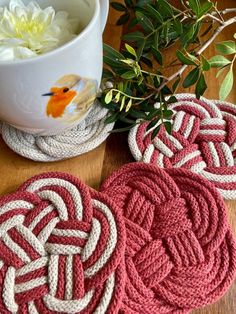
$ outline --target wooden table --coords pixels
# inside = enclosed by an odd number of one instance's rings
[[[106,178],[112,171],[129,162],[133,161],[127,145],[127,134],[114,134],[102,145],[93,151],[73,159],[59,162],[49,163],[42,163],[30,161],[17,155],[8,148],[4,142],[0,139],[0,195],[14,191],[19,185],[32,176],[41,172],[56,171],[68,172],[78,177],[93,188],[98,188],[102,180]],[[198,310],[192,312],[195,314],[236,314],[236,282],[224,297],[214,305]],[[105,42],[119,49],[120,41],[120,37],[122,33],[122,28],[115,26],[115,22],[119,14],[111,9],[104,37]],[[218,81],[215,77],[216,71],[211,71],[208,75],[207,79],[209,88],[205,96],[211,99],[218,99]],[[236,201],[227,202],[229,220],[236,235]],[[219,36],[216,40],[226,40],[232,38],[232,32],[236,32],[235,25],[230,28],[226,29],[224,33]],[[235,7],[235,0],[224,0],[219,4],[223,7]],[[232,93],[228,100],[236,104],[236,84]],[[210,57],[214,52],[214,46],[211,46],[205,53],[205,57]]]

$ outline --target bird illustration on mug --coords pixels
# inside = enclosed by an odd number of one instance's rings
[[[75,121],[79,119],[86,113],[93,103],[96,98],[97,88],[97,84],[96,80],[89,79],[81,77],[77,75],[66,75],[59,79],[51,89],[49,93],[41,95],[50,97],[46,108],[46,112],[47,116],[55,119],[62,118],[67,122],[71,122]]]

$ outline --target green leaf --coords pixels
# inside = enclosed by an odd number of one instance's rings
[[[200,71],[198,67],[195,68],[188,74],[183,83],[183,87],[186,88],[187,88],[193,85],[198,81],[200,73]]]
[[[138,24],[138,20],[136,18],[132,18],[134,19],[131,19],[127,27],[127,29],[131,29],[132,28]]]
[[[183,26],[181,22],[179,20],[175,19],[173,22],[173,26],[178,35],[182,34],[183,30]]]
[[[226,58],[225,57],[220,55],[217,55],[213,57],[209,60],[211,67],[215,68],[219,68],[224,67],[232,63],[231,62],[231,61]]]
[[[141,110],[147,112],[151,112],[156,110],[153,105],[149,104],[148,100],[143,101],[140,105],[139,104]]]
[[[201,74],[196,86],[195,92],[196,96],[198,99],[203,95],[207,88],[207,86],[204,75],[203,73]]]
[[[114,78],[112,77],[114,76],[113,73],[109,70],[104,68],[103,70],[103,74],[102,77],[108,79]]]
[[[132,107],[129,111],[129,115],[134,118],[139,119],[146,119],[146,113],[139,110],[137,110],[133,108]]]
[[[126,72],[120,76],[124,79],[129,80],[136,77],[136,73],[135,75],[134,71],[128,71]]]
[[[137,60],[139,61],[143,53],[144,48],[146,43],[146,40],[142,40],[144,41],[138,43],[137,56]]]
[[[143,56],[140,58],[140,62],[141,61],[150,68],[154,67],[153,66],[152,61],[149,59]]]
[[[154,27],[151,20],[146,16],[140,12],[136,12],[136,16],[138,20],[143,27],[146,31],[153,31],[154,29]]]
[[[179,75],[177,79],[175,82],[172,87],[173,91],[173,93],[175,93],[179,85],[181,78]]]
[[[186,25],[183,32],[182,36],[180,38],[181,43],[184,48],[190,43],[194,42],[195,41],[199,31],[200,23],[196,23],[191,25]]]
[[[217,51],[225,55],[228,55],[236,53],[236,45],[234,41],[225,41],[223,42],[217,43],[216,46]]]
[[[124,111],[128,112],[129,111],[131,107],[133,102],[132,99],[130,99],[126,107],[126,110]]]
[[[111,102],[108,104],[105,103],[104,96],[101,100],[101,102],[103,107],[109,109],[110,111],[110,113],[117,110],[117,104],[113,102]]]
[[[230,67],[230,69],[227,74],[222,83],[220,89],[220,98],[221,100],[225,100],[231,91],[233,87],[234,76],[233,75],[233,67]]]
[[[153,45],[157,50],[159,47],[159,33],[157,32],[155,32],[153,38]]]
[[[137,123],[133,123],[133,124],[128,126],[128,127],[116,129],[114,129],[108,133],[120,133],[128,131],[133,128],[136,124]]]
[[[132,8],[133,6],[133,1],[131,0],[125,0],[125,3],[128,8]]]
[[[118,83],[117,89],[122,92],[124,91],[124,83],[122,81]]]
[[[121,53],[110,46],[106,44],[103,44],[103,48],[106,55],[110,57],[112,59],[117,60],[115,61],[119,60],[124,59],[124,57]]]
[[[138,31],[130,33],[129,33],[123,36],[123,39],[127,41],[136,42],[145,40],[144,39],[144,34],[142,32]]]
[[[126,50],[131,54],[137,58],[137,55],[135,50],[134,49],[134,48],[127,44],[125,44]]]
[[[199,0],[188,0],[189,6],[192,11],[198,16],[199,16],[200,8],[200,4]]]
[[[117,103],[118,103],[120,99],[121,93],[118,92],[115,97],[115,100],[113,100]]]
[[[172,123],[168,121],[165,121],[164,124],[166,130],[168,134],[171,134],[172,132]]]
[[[123,25],[127,23],[129,21],[130,15],[129,13],[124,13],[126,14],[121,15],[117,21],[116,24],[116,25],[120,26],[118,25]]]
[[[105,103],[108,104],[112,101],[113,95],[113,91],[111,90],[106,94],[105,99]]]
[[[138,0],[138,1],[136,0],[135,3],[137,1],[137,5],[136,3],[137,7],[141,7],[142,8],[148,4],[149,3],[150,4],[154,1],[152,0]]]
[[[158,125],[154,130],[152,133],[151,138],[153,141],[158,134],[160,130],[161,126],[161,125]]]
[[[160,110],[161,109],[155,109],[151,111],[150,111],[148,115],[147,116],[147,120],[151,120],[161,113]]]
[[[178,101],[176,97],[174,96],[171,96],[169,99],[168,97],[167,104],[177,103]],[[166,105],[165,102],[164,105]]]
[[[167,1],[163,0],[158,0],[158,3],[160,7],[160,14],[161,14],[165,16],[173,16],[173,11],[172,7]]]
[[[185,55],[179,50],[177,50],[176,53],[177,58],[184,64],[191,65],[197,65],[197,63],[193,61],[190,57],[188,57]]]
[[[212,9],[214,5],[213,2],[209,1],[204,2],[201,6],[200,9],[198,16],[199,18],[203,16],[203,15],[207,13]]]
[[[153,46],[151,47],[151,51],[153,55],[157,62],[161,65],[163,65],[163,57],[160,51],[158,50]]]
[[[123,96],[121,102],[120,111],[122,111],[125,105],[126,97],[127,96]]]
[[[226,68],[222,68],[219,70],[218,71],[216,75],[216,78],[220,78],[218,77],[223,73]]]
[[[147,7],[147,9],[151,16],[155,19],[160,23],[163,23],[163,19],[161,15],[152,5],[148,4]]]
[[[154,119],[149,123],[148,124],[146,130],[147,128],[147,131],[151,129],[156,126],[157,122],[158,123],[160,119],[160,117],[158,117]]]
[[[112,2],[110,3],[113,8],[118,11],[126,11],[127,9],[126,8],[123,4],[116,2]]]
[[[117,62],[116,60],[109,57],[105,55],[103,57],[104,63],[108,65],[114,69],[121,68],[121,66],[118,60]]]
[[[202,61],[202,70],[205,71],[209,71],[211,67],[211,65],[209,61],[202,55],[201,57]]]
[[[165,119],[170,118],[173,116],[173,111],[171,110],[164,110],[163,113],[163,115]]]
[[[119,114],[117,113],[115,113],[111,115],[105,120],[106,125],[107,124],[112,123],[116,121],[118,117]]]

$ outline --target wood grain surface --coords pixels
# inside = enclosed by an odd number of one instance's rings
[[[13,191],[27,179],[38,173],[53,171],[58,171],[67,172],[73,174],[92,187],[97,189],[103,179],[113,172],[112,171],[129,162],[133,161],[127,145],[127,134],[112,134],[105,143],[93,151],[73,159],[59,162],[47,163],[42,163],[30,161],[17,155],[8,148],[4,142],[0,139],[0,195],[3,195]],[[194,314],[236,314],[236,282],[224,297],[219,301],[213,305],[191,312]],[[114,24],[120,14],[111,9],[108,22],[104,36],[104,41],[116,48],[119,48],[122,29]],[[209,88],[205,95],[210,99],[218,99],[219,83],[215,76],[216,72],[212,70],[207,76]],[[227,207],[230,223],[236,236],[236,201],[227,202]],[[234,25],[223,32],[217,39],[217,41],[231,39],[233,32],[236,32],[236,26]],[[226,0],[218,2],[222,8],[236,6],[236,0]],[[236,104],[236,84],[233,91],[227,100]],[[209,57],[215,53],[213,44],[206,52],[204,56]],[[174,53],[173,49],[165,52],[166,58],[171,58]],[[188,91],[193,92],[190,88]]]

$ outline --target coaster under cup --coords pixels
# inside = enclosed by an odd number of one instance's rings
[[[62,160],[78,156],[94,149],[104,142],[113,128],[115,124],[104,124],[108,113],[107,109],[101,107],[98,101],[97,101],[85,119],[79,123],[77,127],[60,135],[50,136],[36,136],[19,130],[5,123],[0,124],[0,133],[2,133],[2,138],[11,149],[18,154],[24,157],[35,161],[50,162]]]

